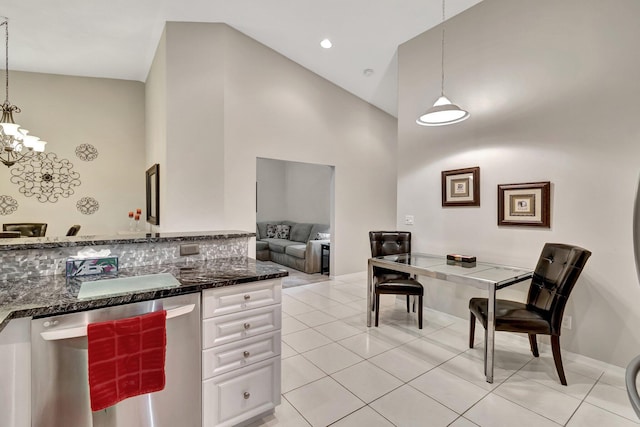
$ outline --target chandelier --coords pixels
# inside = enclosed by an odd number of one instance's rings
[[[444,25],[441,34],[441,94],[430,109],[429,109],[416,120],[416,123],[423,126],[439,126],[453,124],[466,120],[470,115],[466,110],[462,109],[457,105],[451,102],[444,94],[444,81],[445,77],[444,68],[445,37],[444,32]],[[445,18],[445,0],[442,0],[442,21],[444,24]]]
[[[5,81],[6,95],[4,103],[2,105],[2,116],[0,120],[0,162],[9,167],[18,162],[25,161],[34,157],[40,152],[43,152],[46,142],[42,141],[37,137],[28,134],[29,131],[16,124],[13,118],[13,113],[21,113],[20,108],[10,103],[9,98],[9,76],[8,43],[8,18],[4,17],[0,17],[1,22],[0,26],[5,26]]]

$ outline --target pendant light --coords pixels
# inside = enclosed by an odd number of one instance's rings
[[[31,159],[44,151],[46,142],[41,140],[37,137],[28,134],[29,131],[16,124],[13,118],[13,113],[21,113],[20,108],[10,103],[9,98],[9,78],[8,41],[9,37],[8,30],[8,18],[0,17],[0,26],[5,26],[5,81],[6,97],[4,102],[1,106],[2,110],[2,116],[0,119],[0,162],[10,168],[13,164]]]
[[[466,120],[470,115],[467,111],[462,109],[457,105],[451,102],[444,94],[444,44],[445,42],[444,25],[442,29],[441,46],[441,94],[430,109],[429,109],[416,120],[416,124],[424,126],[442,126],[457,123]],[[442,21],[444,24],[445,18],[445,0],[442,1]]]

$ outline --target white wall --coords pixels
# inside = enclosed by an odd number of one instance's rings
[[[285,219],[298,222],[330,224],[330,199],[331,181],[333,170],[332,166],[266,159],[257,159],[258,200],[257,220],[261,221]]]
[[[21,113],[14,115],[14,120],[33,134],[47,141],[46,152],[56,154],[58,159],[67,159],[73,166],[72,170],[80,174],[80,184],[68,198],[60,197],[56,203],[40,202],[34,197],[26,197],[20,193],[18,185],[10,182],[10,168],[0,165],[0,195],[9,195],[18,201],[19,207],[17,211],[9,215],[0,216],[0,223],[23,222],[48,222],[47,236],[63,236],[72,224],[81,224],[80,234],[112,234],[128,228],[127,212],[139,208],[145,209],[144,170],[144,86],[142,82],[10,71],[10,101],[22,109]],[[95,214],[86,215],[77,210],[76,203],[83,197],[94,197],[101,205]],[[75,149],[81,144],[92,144],[98,151],[98,157],[92,161],[84,161],[76,156]]]
[[[257,221],[282,220],[287,219],[286,172],[286,168],[287,162],[270,159],[262,159],[258,158],[256,163],[257,189],[257,201],[258,205],[256,215]]]
[[[453,101],[469,110],[472,118],[455,126],[424,128],[414,122],[439,94],[440,76],[440,28],[433,29],[399,47],[399,119],[398,227],[406,214],[415,215],[415,226],[406,228],[414,232],[414,249],[439,254],[458,252],[476,255],[481,260],[533,267],[545,241],[578,244],[594,252],[570,298],[565,315],[573,316],[573,328],[562,332],[562,348],[624,367],[640,350],[640,292],[634,264],[632,241],[632,214],[639,167],[640,61],[634,41],[640,39],[640,3],[632,0],[599,1],[591,0],[516,2],[505,0],[487,0],[446,22],[445,91]],[[551,229],[497,227],[497,184],[548,181],[552,181]],[[441,208],[440,171],[473,166],[481,167],[481,206],[477,208]],[[478,294],[460,287],[429,285],[426,304],[467,318],[468,297]],[[526,285],[503,295],[524,300]]]
[[[391,116],[357,98],[235,30],[227,29],[227,71],[225,85],[225,164],[229,166],[225,171],[225,196],[226,223],[230,228],[252,229],[255,218],[255,157],[270,158],[335,166],[335,185],[332,258],[335,263],[331,271],[337,275],[364,270],[370,253],[367,233],[371,228],[388,227],[394,223],[396,214],[396,120]]]
[[[268,48],[223,24],[168,23],[166,28],[167,64],[167,105],[166,124],[156,122],[154,126],[167,126],[167,166],[164,170],[165,178],[173,187],[163,194],[161,228],[184,229],[216,228],[254,230],[256,219],[255,192],[257,157],[335,166],[335,213],[332,255],[335,262],[332,272],[339,274],[362,271],[369,256],[367,232],[373,228],[393,226],[396,215],[396,119],[357,98]]]

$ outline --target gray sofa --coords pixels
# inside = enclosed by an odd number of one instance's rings
[[[256,259],[264,261],[270,261],[308,273],[319,273],[321,268],[321,243],[328,243],[329,239],[316,239],[320,237],[328,237],[329,226],[325,224],[299,223],[291,221],[268,221],[257,223],[256,238]],[[290,226],[288,239],[267,236],[267,229],[269,224],[276,225],[286,225]],[[327,235],[323,236],[318,236],[318,232]]]

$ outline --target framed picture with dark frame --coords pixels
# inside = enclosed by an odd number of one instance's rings
[[[156,225],[160,225],[159,202],[159,188],[160,184],[159,175],[159,164],[155,164],[146,171],[146,221],[151,224]]]
[[[522,226],[550,228],[550,181],[540,182],[516,184],[508,184],[498,185],[498,226]]]
[[[442,207],[469,206],[480,206],[480,167],[467,168],[445,171],[441,173],[442,185]]]

